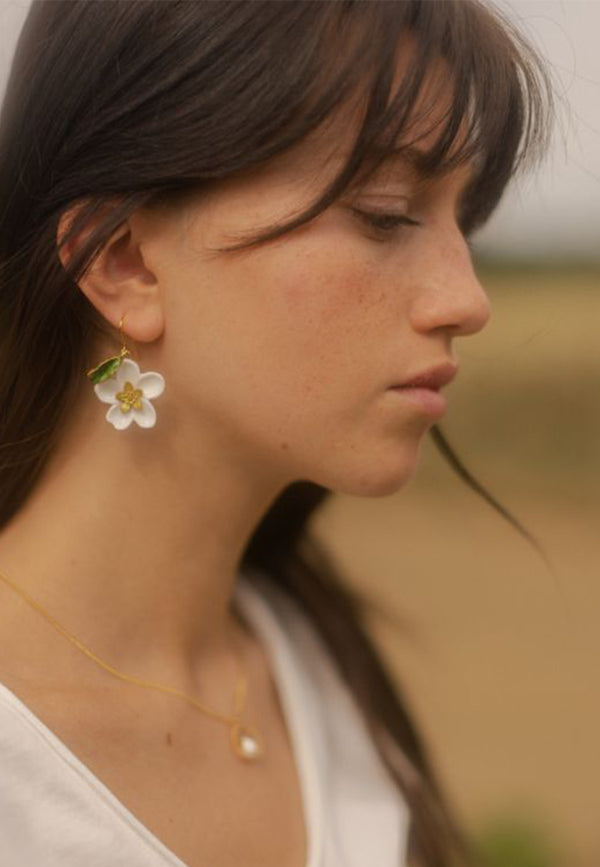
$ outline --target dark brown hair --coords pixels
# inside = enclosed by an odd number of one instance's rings
[[[360,91],[365,100],[361,125],[346,164],[323,195],[302,215],[229,249],[264,243],[311,219],[335,200],[360,173],[368,173],[396,147],[432,62],[443,57],[452,71],[453,99],[436,143],[422,160],[421,171],[430,176],[470,158],[478,169],[464,199],[459,225],[466,236],[484,223],[497,204],[509,179],[526,163],[542,154],[548,144],[552,102],[550,82],[536,53],[497,9],[476,0],[296,0],[287,3],[264,0],[34,0],[17,43],[0,120],[0,527],[10,520],[31,492],[61,434],[66,415],[92,359],[89,352],[94,337],[107,331],[107,325],[76,284],[115,230],[138,208],[174,204],[235,173],[257,166],[299,142]],[[331,492],[302,479],[285,489],[260,522],[244,553],[241,568],[258,570],[298,602],[322,637],[366,718],[375,743],[411,808],[410,858],[427,867],[474,863],[470,844],[446,801],[399,684],[392,677],[365,626],[365,601],[345,585],[327,554],[310,533],[309,520]],[[58,218],[76,201],[84,204],[62,243],[66,243],[107,201],[115,204],[64,269],[57,254]],[[462,477],[525,533],[522,527],[467,473],[437,426],[433,438]],[[390,100],[401,35],[411,33],[417,49],[400,85]],[[462,120],[469,122],[463,146],[450,152]]]

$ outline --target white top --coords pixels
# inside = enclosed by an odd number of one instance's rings
[[[405,867],[409,814],[405,801],[375,749],[354,699],[338,674],[323,641],[297,604],[259,574],[256,588],[241,572],[234,588],[234,602],[262,642],[270,660],[299,774],[308,839],[307,867]],[[184,862],[162,843],[12,691],[0,683],[0,863],[5,867],[187,867]]]

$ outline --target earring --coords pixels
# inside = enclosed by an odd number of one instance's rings
[[[94,384],[94,390],[100,401],[111,405],[106,414],[105,419],[119,430],[126,429],[134,420],[140,427],[149,428],[156,424],[156,411],[150,400],[156,398],[164,391],[165,381],[161,374],[153,371],[141,373],[138,364],[130,357],[131,353],[125,344],[122,328],[124,317],[122,315],[119,325],[122,346],[119,354],[106,359],[85,374]]]

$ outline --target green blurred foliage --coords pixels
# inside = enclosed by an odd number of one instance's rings
[[[474,841],[480,867],[566,867],[559,853],[556,844],[552,839],[549,831],[522,817],[505,815],[490,821],[479,831]]]

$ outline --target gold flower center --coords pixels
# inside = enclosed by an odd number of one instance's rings
[[[133,384],[128,381],[124,383],[123,390],[117,393],[116,397],[120,402],[120,408],[123,413],[127,413],[131,410],[132,406],[139,411],[142,407],[141,400],[143,393],[141,389],[134,388]]]

